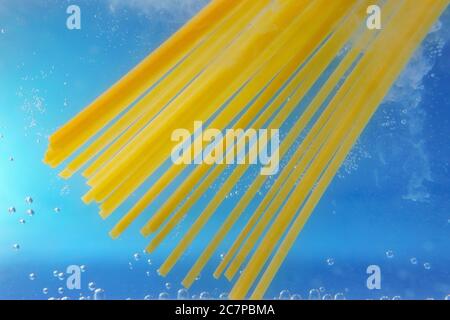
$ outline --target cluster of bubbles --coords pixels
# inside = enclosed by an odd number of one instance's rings
[[[309,290],[307,297],[308,300],[346,300],[346,298],[344,294],[340,292],[334,294],[330,293],[326,293],[326,289],[324,287],[320,287],[319,289],[314,288]],[[300,294],[296,293],[290,294],[292,293],[288,290],[282,290],[277,297],[273,297],[276,299],[281,300],[303,300],[303,298]]]
[[[387,252],[386,250],[386,257],[390,259],[394,258],[394,253],[392,250],[388,250]],[[409,260],[412,265],[417,265],[419,261],[418,260],[416,257],[411,257]],[[423,265],[424,269],[429,270],[431,270],[431,263],[429,262],[424,262]]]

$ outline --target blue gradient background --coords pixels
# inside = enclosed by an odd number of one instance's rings
[[[148,241],[138,234],[139,222],[115,242],[107,234],[121,214],[117,212],[110,220],[102,221],[95,206],[85,206],[79,198],[88,190],[80,176],[65,182],[41,162],[47,146],[47,136],[77,113],[153,50],[207,2],[198,0],[180,1],[56,1],[0,0],[0,151],[0,299],[43,299],[66,296],[72,299],[93,294],[86,286],[91,281],[104,290],[108,299],[141,299],[148,295],[155,299],[163,291],[174,299],[185,273],[195,260],[213,228],[206,228],[167,278],[160,277],[156,270],[187,226],[190,219],[182,223],[177,232],[151,256],[140,253]],[[419,50],[370,123],[306,226],[267,293],[267,298],[277,297],[283,289],[307,298],[309,290],[322,288],[322,294],[342,292],[349,299],[378,299],[383,296],[419,299],[431,298],[442,299],[450,293],[450,142],[450,101],[448,97],[450,82],[450,47],[448,41],[450,30],[450,10],[447,10]],[[197,296],[206,290],[213,297],[230,290],[231,284],[224,280],[214,280],[211,274],[227,246],[222,246],[189,292]],[[62,296],[56,289],[65,283],[52,276],[53,270],[63,271],[70,264],[86,265],[87,271],[82,274],[82,290],[65,291]],[[65,27],[68,4],[78,4],[82,11],[82,30],[72,32]],[[382,290],[368,290],[366,268],[373,263],[382,268]],[[231,196],[219,209],[227,213],[239,197]],[[213,188],[201,199],[204,203],[214,192]],[[30,207],[37,213],[32,218],[25,213]],[[24,199],[30,195],[35,201],[29,206]],[[132,258],[137,251],[143,256],[138,262]],[[235,193],[242,194],[245,186],[238,186]],[[7,213],[10,206],[16,207],[16,214]],[[44,287],[50,288],[48,296],[41,293]],[[36,273],[36,280],[29,280],[29,273]],[[329,257],[335,261],[332,267],[326,263]],[[140,222],[152,215],[149,209]],[[390,249],[395,254],[391,259],[386,254]],[[210,224],[215,227],[221,219],[217,218]],[[409,261],[414,256],[419,262],[415,265]],[[12,250],[15,243],[20,244],[20,250]],[[26,224],[19,224],[19,218],[25,218]],[[429,263],[432,268],[426,269],[423,263]],[[170,290],[165,287],[166,281],[171,284]],[[55,214],[54,207],[62,208]]]

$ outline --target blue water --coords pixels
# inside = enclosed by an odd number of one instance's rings
[[[94,297],[87,285],[91,282],[103,289],[107,298],[120,299],[157,298],[162,291],[175,299],[182,279],[213,232],[204,231],[166,279],[158,275],[157,269],[188,225],[189,219],[182,224],[177,233],[152,255],[141,253],[148,241],[138,234],[138,222],[118,240],[112,240],[107,233],[121,215],[119,211],[105,222],[101,220],[94,205],[85,206],[79,198],[88,190],[80,176],[65,181],[41,161],[47,147],[47,136],[77,113],[153,50],[207,2],[202,0],[170,1],[75,1],[82,9],[82,30],[66,29],[66,8],[72,2],[52,0],[41,1],[1,0],[0,8],[0,299],[33,299]],[[442,299],[450,293],[450,143],[450,101],[448,97],[450,80],[450,10],[447,10],[415,55],[368,126],[298,239],[267,293],[266,298],[278,297],[283,289],[307,299],[310,289],[321,290],[321,295],[341,293],[348,299],[410,298],[417,299]],[[197,297],[204,291],[217,298],[221,292],[230,292],[231,284],[224,280],[214,280],[211,274],[227,247],[223,244],[188,294]],[[64,272],[68,265],[86,265],[81,280],[82,290],[67,290],[65,281],[53,276],[53,271]],[[381,290],[369,290],[366,285],[368,265],[379,265],[382,272]],[[245,188],[238,185],[236,195],[226,200],[219,210],[227,213]],[[211,190],[200,200],[205,203],[215,192]],[[30,208],[36,213],[32,217],[26,213]],[[29,196],[34,200],[30,205],[24,199]],[[7,211],[11,206],[17,211],[12,214]],[[133,257],[134,253],[140,253],[140,260]],[[141,223],[152,214],[147,212]],[[56,291],[60,287],[64,288],[63,294]],[[219,217],[210,224],[216,226]],[[48,287],[48,295],[41,291]]]

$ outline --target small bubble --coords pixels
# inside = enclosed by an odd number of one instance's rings
[[[424,264],[424,268],[427,270],[430,270],[431,268],[431,264],[429,262],[425,262]]]
[[[9,159],[10,162],[13,162],[14,161],[14,157],[12,156],[10,156]]]
[[[279,299],[280,300],[290,300],[291,295],[289,291],[290,290],[282,290],[279,294],[278,300]]]
[[[54,211],[56,213],[58,213],[62,210],[60,208],[56,207],[55,206]]]
[[[138,253],[135,253],[133,256],[133,257],[135,261],[139,261],[141,257],[142,256]]]
[[[335,262],[333,258],[328,258],[326,261],[329,266],[333,266]]]
[[[406,125],[407,123],[408,122],[404,119],[402,119],[401,122],[402,125]]]
[[[6,29],[2,28],[1,30],[0,28],[0,33],[3,34],[7,33],[6,32]]]
[[[223,260],[224,260],[225,256],[225,253],[221,253],[220,255],[220,259]]]
[[[206,291],[202,292],[201,291],[199,298],[202,300],[209,300],[210,298],[210,294]]]
[[[30,273],[29,275],[29,279],[33,281],[34,279],[35,281],[36,277],[35,273]]]
[[[42,291],[43,294],[46,295],[49,293],[49,289],[47,288],[43,288]]]
[[[95,288],[94,295],[94,300],[105,300],[105,291],[103,289],[99,288],[97,288],[96,290]]]
[[[417,265],[418,261],[417,258],[414,257],[410,259],[411,264],[416,265]]]
[[[395,296],[391,299],[394,300],[401,300],[401,297],[399,296]]]
[[[8,209],[8,213],[11,214],[15,213],[16,211],[15,207],[9,207]]]
[[[291,300],[302,300],[302,298],[300,294],[294,294],[291,296]]]
[[[53,271],[53,276],[56,277],[58,277],[58,273],[60,273],[56,270]]]
[[[146,276],[148,277],[152,276],[151,275],[150,271],[146,271]]]
[[[321,298],[321,296],[319,290],[315,289],[312,289],[309,291],[309,295],[308,299],[311,300],[320,300]]]
[[[23,219],[19,219],[19,223],[21,224],[25,224],[27,222]]]
[[[325,286],[324,288],[323,286],[319,288],[319,291],[323,293],[324,292],[326,291]]]
[[[15,251],[16,249],[16,251],[20,249],[20,245],[18,244],[13,244],[13,246],[12,246]]]
[[[144,298],[144,300],[151,300],[152,296],[151,298],[151,295],[145,295]]]
[[[90,291],[94,291],[96,287],[94,282],[89,282],[88,287]]]
[[[166,284],[165,282],[165,288],[168,290],[172,289],[171,288],[171,283],[167,282]]]
[[[168,300],[169,298],[169,294],[166,292],[162,292],[158,295],[158,299],[161,300]]]
[[[29,216],[33,216],[35,214],[34,210],[30,209],[29,208],[26,212]]]
[[[81,265],[80,268],[81,272],[85,272],[87,269],[86,265]]]
[[[345,295],[342,293],[336,293],[334,297],[334,300],[346,300]]]
[[[31,196],[27,196],[25,199],[25,202],[28,204],[32,204],[33,202],[33,200]]]
[[[57,278],[58,276],[58,279],[62,281],[62,279],[63,281],[65,276],[63,272],[59,272],[61,273],[58,273]]]
[[[69,300],[69,297],[65,296],[60,299],[62,300]]]
[[[382,296],[381,295],[380,300],[389,300],[391,299],[387,296]]]
[[[63,287],[59,287],[57,290],[59,294],[63,294],[64,292],[64,288]]]
[[[177,293],[177,299],[180,300],[188,300],[189,298],[189,294],[187,290],[188,289],[183,288],[181,289],[179,289]]]
[[[229,296],[227,292],[224,292],[220,294],[219,297],[220,300],[228,300]]]
[[[322,300],[333,300],[333,296],[330,294],[325,294],[324,296],[323,294]]]
[[[387,252],[386,250],[386,257],[389,258],[393,258],[394,256],[394,252],[392,250],[388,250]]]
[[[445,296],[444,300],[450,300],[450,294],[449,294]]]

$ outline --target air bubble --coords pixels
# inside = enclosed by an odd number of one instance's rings
[[[206,291],[205,291],[199,294],[201,295],[198,297],[202,300],[209,300],[211,298],[209,293]]]
[[[289,300],[291,296],[290,292],[288,291],[290,290],[282,290],[279,294],[279,295],[278,299],[281,300]]]
[[[96,287],[94,282],[89,282],[88,287],[90,291],[94,291]]]
[[[334,300],[346,300],[346,298],[344,294],[342,293],[336,293],[334,297]]]
[[[35,212],[33,211],[35,210],[29,209],[25,212],[30,216],[34,216]]]
[[[179,289],[177,293],[177,299],[180,300],[185,300],[189,299],[189,294],[187,290],[188,289],[181,288],[183,289]]]
[[[414,257],[410,259],[411,264],[416,265],[418,262],[417,258]]]
[[[20,245],[18,244],[13,244],[13,246],[12,246],[15,251],[16,249],[16,251],[20,249]]]
[[[162,292],[158,295],[158,299],[161,300],[168,300],[169,298],[169,294],[166,292]]]
[[[315,289],[311,289],[309,292],[309,294],[308,299],[311,300],[320,300],[321,298],[321,296],[319,290]]]
[[[394,252],[392,250],[388,250],[387,252],[386,250],[386,257],[389,258],[393,258],[394,256]]]
[[[329,266],[333,266],[335,262],[333,258],[328,258],[326,261]]]
[[[168,290],[170,290],[172,286],[171,287],[171,283],[167,282],[166,284],[165,282],[165,288]]]
[[[46,295],[49,293],[49,289],[47,288],[43,288],[42,291],[43,294]]]
[[[32,281],[36,279],[36,274],[34,273],[30,273],[29,275],[29,279],[32,280]]]
[[[224,292],[220,294],[219,297],[220,300],[228,300],[229,296],[230,295],[226,292]]]
[[[425,262],[424,264],[424,268],[427,270],[430,270],[431,268],[431,264],[429,262]]]
[[[135,253],[133,256],[133,257],[135,261],[139,261],[141,257],[142,256],[138,253]]]
[[[11,214],[15,213],[16,211],[15,207],[9,207],[8,209],[8,213]]]
[[[95,289],[94,294],[94,300],[105,300],[105,291],[103,289],[99,288],[97,289]]]
[[[28,204],[32,204],[33,202],[33,200],[31,196],[27,196],[25,199],[25,202]]]
[[[63,294],[64,292],[64,288],[63,287],[59,287],[57,290],[59,294]]]

